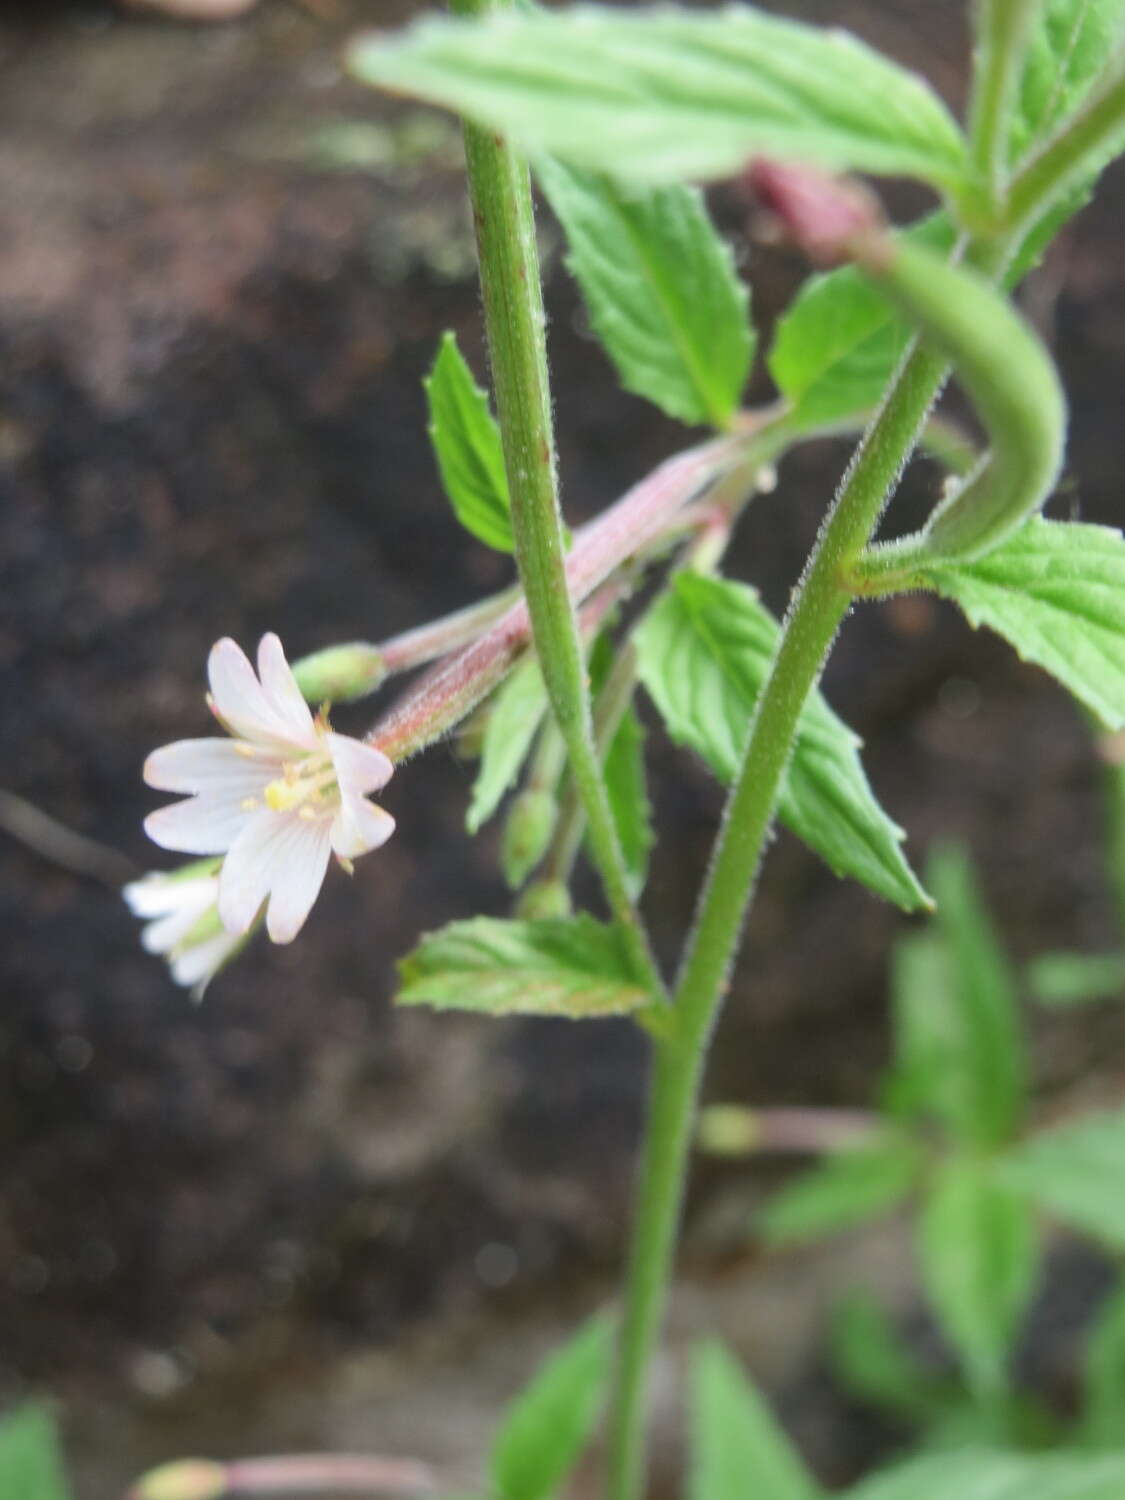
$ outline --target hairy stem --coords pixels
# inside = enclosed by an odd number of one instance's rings
[[[970,135],[973,157],[987,200],[989,212],[993,217],[1002,206],[1008,178],[1008,145],[1012,111],[1027,36],[1038,0],[977,0],[975,72],[970,113]]]
[[[638,976],[656,994],[663,994],[663,985],[628,890],[627,872],[596,753],[584,663],[564,567],[565,546],[557,495],[541,291],[529,177],[525,162],[498,136],[468,123],[464,129],[470,195],[473,207],[487,334],[511,498],[516,557],[528,607],[534,639],[551,705],[567,746],[571,770],[588,818],[592,852],[613,914]],[[491,7],[486,0],[452,0],[455,14],[477,14]]]

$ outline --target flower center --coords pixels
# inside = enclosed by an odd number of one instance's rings
[[[320,805],[332,797],[337,790],[336,773],[330,757],[323,753],[313,753],[299,760],[284,763],[282,776],[269,783],[264,790],[265,803],[275,812],[287,812],[299,807],[301,817],[314,818],[321,809]]]

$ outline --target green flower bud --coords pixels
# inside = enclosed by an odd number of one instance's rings
[[[569,891],[564,883],[556,881],[540,881],[529,887],[522,896],[517,907],[517,916],[525,920],[535,920],[566,917],[571,914],[572,906]]]
[[[530,789],[523,792],[514,800],[504,827],[501,856],[505,877],[511,889],[518,889],[537,866],[548,848],[557,817],[557,801],[551,793],[541,789]]]
[[[129,1500],[221,1500],[227,1493],[227,1471],[224,1465],[206,1460],[184,1460],[163,1465],[151,1471],[136,1483],[129,1495]]]
[[[326,648],[303,658],[293,664],[293,672],[303,697],[311,703],[349,701],[363,697],[375,691],[387,675],[382,656],[375,646],[360,641]]]

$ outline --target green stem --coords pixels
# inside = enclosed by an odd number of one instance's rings
[[[986,194],[989,213],[993,217],[1002,207],[1008,175],[1008,149],[1012,109],[1030,23],[1037,0],[978,0],[977,39],[975,53],[975,74],[970,113],[970,136],[974,163]]]
[[[1125,127],[1125,53],[1119,53],[1107,69],[1105,81],[1086,104],[1043,149],[1022,167],[1009,186],[1005,224],[1010,239],[1027,232],[1066,191],[1100,168],[1113,152]]]
[[[638,976],[658,995],[664,988],[628,890],[626,868],[595,748],[584,662],[565,573],[565,547],[555,481],[555,461],[544,334],[544,321],[530,184],[526,164],[500,137],[467,123],[464,136],[493,379],[511,497],[516,558],[529,612],[534,641],[553,710],[567,746],[571,771],[588,819],[591,847],[610,906]],[[451,0],[456,14],[477,14],[489,8],[488,0]]]
[[[946,369],[943,359],[917,346],[906,360],[887,399],[855,455],[786,617],[777,654],[754,715],[740,774],[730,794],[709,875],[697,906],[697,922],[676,990],[673,1031],[657,1043],[630,1258],[617,1382],[610,1418],[609,1500],[636,1500],[642,1489],[645,1465],[645,1414],[649,1366],[662,1323],[684,1190],[687,1160],[702,1070],[803,706],[819,679],[835,634],[852,598],[842,581],[868,540],[923,425]]]

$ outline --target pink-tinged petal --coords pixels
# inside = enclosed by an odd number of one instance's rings
[[[201,855],[224,853],[236,839],[252,814],[243,807],[243,799],[237,796],[219,798],[208,794],[169,805],[150,814],[144,821],[145,831],[152,840],[163,848],[178,852]]]
[[[218,908],[220,919],[229,933],[242,934],[249,930],[270,890],[275,874],[275,863],[283,854],[287,833],[296,819],[295,814],[280,814],[264,808],[251,814],[235,841],[231,844],[219,876]]]
[[[176,983],[192,989],[194,998],[201,999],[209,982],[241,945],[242,939],[229,933],[222,932],[187,949],[173,958],[170,964],[170,970]]]
[[[280,721],[285,724],[294,742],[310,750],[319,746],[312,714],[301,693],[287,660],[279,637],[272,632],[262,636],[258,651],[258,671],[267,702]]]
[[[390,837],[396,827],[394,818],[380,807],[361,798],[345,798],[331,824],[332,849],[340,859],[354,859],[384,844]]]
[[[271,706],[246,655],[231,638],[223,638],[212,648],[208,662],[208,673],[212,699],[216,713],[233,733],[254,743],[283,750],[292,743],[288,727]]]
[[[278,752],[240,741],[212,737],[179,741],[155,750],[145,761],[143,776],[147,785],[162,791],[190,794],[207,791],[239,793],[243,796],[251,795],[281,774],[282,760]]]
[[[342,795],[346,799],[350,796],[362,796],[385,786],[393,774],[394,766],[385,754],[373,746],[353,738],[330,732],[325,736]]]
[[[330,852],[329,825],[325,819],[314,822],[300,822],[298,842],[296,833],[286,849],[286,856],[275,871],[266,919],[267,932],[273,943],[284,944],[293,940],[301,929],[319,893],[326,871]]]

